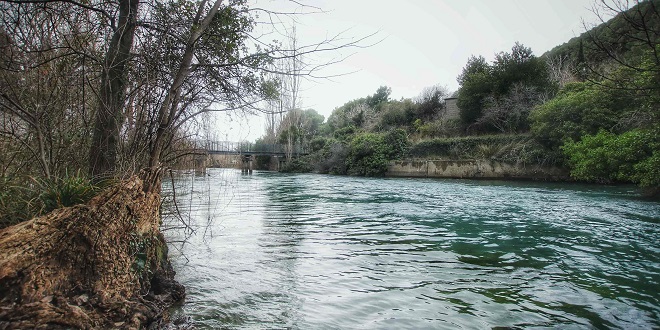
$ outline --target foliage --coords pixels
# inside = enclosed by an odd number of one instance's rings
[[[499,98],[488,96],[485,100],[485,106],[483,115],[475,122],[475,127],[492,127],[502,133],[528,132],[529,128],[529,113],[534,106],[542,102],[543,95],[533,86],[526,86],[519,82],[513,86],[507,95]]]
[[[374,94],[370,96],[365,99],[365,103],[370,107],[379,110],[381,105],[386,103],[389,101],[389,97],[391,93],[391,88],[386,86],[380,86]]]
[[[371,176],[383,176],[387,169],[389,149],[386,143],[383,135],[372,133],[363,133],[354,137],[349,146],[349,152],[347,162],[348,173],[352,175]]]
[[[66,175],[65,177],[48,180],[40,180],[39,187],[42,192],[39,196],[39,199],[43,205],[42,212],[46,213],[58,208],[81,204],[86,202],[98,193],[99,187],[93,184],[92,181],[78,173],[73,176]]]
[[[336,139],[331,138],[326,140],[325,144],[321,150],[316,154],[315,165],[315,170],[320,173],[341,174],[348,174],[347,169],[348,147],[342,142]]]
[[[516,135],[490,135],[444,138],[439,138],[421,141],[411,146],[408,155],[412,157],[435,157],[455,159],[487,159],[520,164],[556,165],[561,162],[561,157],[555,153],[536,142],[531,136],[518,134]]]
[[[345,174],[369,176],[382,176],[386,172],[389,160],[400,158],[406,154],[409,145],[406,131],[402,129],[394,129],[384,133],[371,133],[365,132],[348,135],[344,135],[342,139],[315,139],[315,151],[306,160],[315,163],[315,169],[321,173]]]
[[[641,161],[634,166],[635,174],[633,178],[634,181],[638,182],[640,186],[649,188],[651,189],[650,193],[657,195],[660,191],[660,153],[656,149],[651,156]]]
[[[596,135],[585,135],[579,142],[569,141],[561,148],[568,158],[571,169],[571,174],[575,179],[587,181],[604,183],[621,182],[632,182],[639,183],[645,187],[660,187],[660,167],[658,167],[660,156],[660,126],[653,129],[636,129],[618,135],[601,129]]]
[[[15,224],[49,212],[55,209],[85,203],[99,192],[100,186],[92,183],[92,181],[78,173],[72,176],[67,175],[61,178],[45,179],[23,178],[3,178],[0,184],[0,228]]]
[[[321,151],[328,143],[329,139],[328,138],[317,136],[319,137],[316,137],[310,141],[310,152],[314,153],[317,152]]]
[[[594,12],[601,24],[592,28],[578,36],[561,45],[555,47],[543,55],[544,58],[566,58],[573,63],[578,75],[585,79],[593,79],[600,80],[607,69],[607,63],[612,62],[635,69],[638,72],[645,72],[643,68],[637,66],[639,62],[637,58],[640,54],[651,52],[659,44],[660,32],[660,0],[647,0],[630,2],[616,1],[604,1],[595,3]],[[658,59],[658,52],[654,56],[656,64]]]
[[[483,135],[481,136],[453,137],[454,138],[439,138],[421,141],[417,143],[410,148],[409,154],[414,157],[422,157],[437,156],[454,158],[458,158],[473,155],[479,146],[486,145],[504,145],[513,142],[517,142],[529,138],[523,135]]]
[[[351,139],[353,135],[356,131],[356,127],[354,126],[347,126],[340,129],[335,130],[333,134],[333,137],[338,140],[345,141],[347,141]]]
[[[619,121],[621,109],[626,106],[624,99],[604,90],[597,85],[590,83],[570,83],[565,86],[556,97],[534,109],[530,116],[532,123],[531,131],[543,144],[551,148],[558,149],[566,139],[579,140],[583,135],[594,134],[601,129],[611,130]]]
[[[388,160],[400,159],[406,154],[410,146],[406,131],[402,129],[395,129],[389,131],[385,133],[383,137],[383,141],[388,149],[386,156]]]
[[[321,125],[325,120],[324,116],[320,115],[316,110],[312,109],[303,110],[295,109],[290,111],[284,116],[278,129],[278,142],[284,144],[290,143],[293,144],[299,143],[305,147],[311,139],[320,133]]]
[[[416,101],[414,115],[416,119],[430,120],[440,116],[445,108],[445,103],[444,99],[450,94],[446,88],[438,86],[433,86],[424,89]]]
[[[410,126],[411,122],[415,119],[417,105],[410,100],[406,99],[401,101],[392,101],[382,105],[380,114],[379,127],[382,129],[387,129],[399,127],[405,127]]]
[[[40,210],[38,198],[38,194],[28,187],[20,179],[3,177],[0,180],[0,228],[7,227],[34,217]]]
[[[552,91],[554,86],[550,79],[547,64],[545,61],[533,55],[531,48],[526,47],[516,41],[510,52],[501,52],[497,54],[492,66],[492,76],[494,84],[494,96],[502,96],[507,95],[513,86],[520,85],[534,87],[541,91]]]
[[[470,125],[478,119],[482,115],[483,101],[493,90],[493,83],[491,77],[491,68],[482,56],[477,57],[471,56],[468,61],[457,80],[461,86],[459,92],[457,103],[460,110],[460,117],[464,126]]]
[[[379,115],[382,111],[383,107],[390,103],[389,96],[391,93],[391,88],[384,86],[380,86],[374,94],[363,98],[357,99],[347,102],[343,105],[335,109],[329,117],[327,123],[331,132],[335,132],[351,126],[357,128],[374,129],[379,123]]]
[[[288,173],[304,173],[313,171],[314,168],[306,157],[299,157],[301,158],[296,158],[284,163],[284,164],[280,169],[281,172]]]
[[[516,43],[509,52],[499,52],[490,66],[483,57],[471,57],[458,78],[460,86],[457,103],[460,109],[460,114],[463,125],[467,128],[476,123],[480,125],[472,127],[481,132],[491,131],[495,126],[500,130],[505,128],[509,131],[525,130],[527,124],[525,113],[520,111],[503,115],[500,110],[495,114],[488,113],[502,108],[497,103],[510,103],[515,100],[526,101],[517,108],[530,106],[527,101],[537,98],[527,98],[507,97],[511,93],[526,88],[540,94],[553,93],[556,88],[551,80],[546,62],[534,56],[531,49]],[[505,124],[493,125],[501,121],[513,121]],[[478,122],[483,116],[488,117]]]

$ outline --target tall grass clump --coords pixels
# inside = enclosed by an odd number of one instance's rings
[[[0,179],[0,228],[4,228],[47,213],[55,209],[84,203],[88,201],[99,192],[100,187],[84,176],[78,171],[74,176],[67,173],[63,177],[46,179],[28,177],[4,178]]]

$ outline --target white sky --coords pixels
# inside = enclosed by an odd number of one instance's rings
[[[584,32],[583,21],[594,22],[595,16],[591,11],[593,0],[354,0],[300,0],[300,2],[322,8],[326,13],[297,16],[297,33],[300,44],[312,44],[343,31],[346,37],[359,38],[377,32],[372,42],[384,39],[370,48],[346,50],[331,54],[321,54],[308,60],[322,62],[329,59],[351,55],[347,59],[326,69],[318,74],[328,76],[355,71],[350,75],[313,81],[303,81],[301,93],[302,109],[313,108],[327,118],[335,108],[351,100],[373,94],[382,85],[392,88],[392,99],[411,98],[419,95],[423,88],[440,84],[452,91],[458,90],[457,77],[471,55],[482,55],[490,62],[497,52],[510,50],[517,40],[531,49],[538,56]],[[264,133],[264,120],[257,116],[246,116],[234,113],[218,117],[215,134],[221,139],[254,141]],[[287,3],[283,1],[256,0],[258,6],[282,10]]]

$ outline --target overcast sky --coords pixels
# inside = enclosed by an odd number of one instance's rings
[[[471,55],[481,55],[491,62],[496,52],[509,51],[516,41],[532,49],[537,56],[584,32],[583,21],[594,22],[596,17],[591,11],[594,0],[410,0],[403,1],[387,0],[300,0],[300,2],[322,8],[325,13],[298,16],[296,26],[299,44],[312,44],[343,31],[346,38],[358,38],[376,33],[370,42],[383,41],[365,49],[344,50],[338,53],[318,55],[308,60],[322,62],[330,58],[349,56],[344,61],[327,68],[318,74],[328,76],[350,72],[354,73],[329,79],[303,81],[301,93],[302,109],[313,108],[327,118],[335,108],[351,100],[373,94],[380,85],[392,88],[392,99],[412,98],[420,94],[423,88],[435,85],[446,86],[451,92],[458,89],[457,77]],[[217,125],[217,136],[234,140],[254,140],[264,133],[264,121],[258,117],[233,114],[229,116],[220,115]],[[256,0],[258,6],[279,9],[283,1]]]

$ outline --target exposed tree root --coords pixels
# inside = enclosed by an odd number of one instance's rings
[[[167,258],[167,248],[160,230],[160,170],[149,170],[141,174],[145,181],[135,176],[105,191],[85,205],[59,209],[46,215],[0,230],[0,329],[33,328],[40,329],[77,328],[84,329],[113,328],[136,329],[154,326],[167,321],[167,308],[184,297],[184,288],[173,280],[174,272]]]

